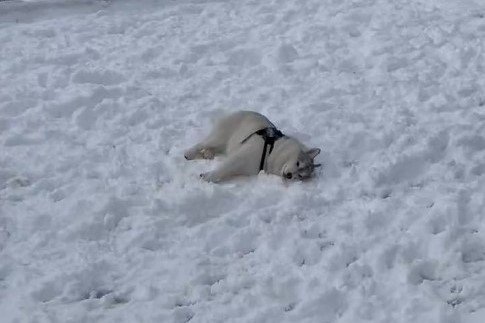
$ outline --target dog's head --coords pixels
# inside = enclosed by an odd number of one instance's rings
[[[311,177],[315,168],[321,166],[321,164],[314,164],[314,158],[322,151],[318,148],[313,148],[306,151],[300,151],[296,158],[292,158],[284,165],[282,175],[284,179],[291,180],[303,180],[307,179]]]

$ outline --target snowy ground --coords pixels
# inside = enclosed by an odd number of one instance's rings
[[[0,313],[2,322],[418,322],[485,322],[485,18],[485,4],[480,1],[307,0],[267,1],[72,1],[0,2]],[[322,147],[323,168],[311,183],[284,185],[277,177],[265,175],[216,186],[199,181],[198,174],[215,166],[213,161],[186,162],[182,152],[205,134],[213,116],[240,109],[252,109],[266,114],[283,132],[297,136],[308,145]]]

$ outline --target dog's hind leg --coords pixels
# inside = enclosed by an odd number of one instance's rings
[[[207,138],[198,144],[186,151],[184,155],[186,159],[190,160],[195,159],[212,159],[215,155],[225,153],[226,151],[226,147],[230,138],[238,128],[241,122],[242,117],[241,113],[236,113],[223,118],[216,122]]]
[[[184,155],[187,160],[200,159],[213,159],[215,155],[222,153],[225,149],[226,141],[217,131],[213,131],[207,138],[186,151]]]
[[[215,154],[214,150],[209,147],[206,146],[202,143],[200,143],[185,151],[184,156],[187,160],[200,159],[213,159],[215,155]]]

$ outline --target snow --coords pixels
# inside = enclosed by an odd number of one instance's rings
[[[8,1],[0,2],[0,308],[2,322],[414,322],[466,323],[485,322],[485,77],[485,4],[480,1],[305,0],[265,1]],[[318,159],[324,164],[312,181],[287,185],[275,176],[263,175],[218,185],[201,182],[197,175],[214,167],[218,161],[185,161],[182,152],[206,134],[213,119],[223,113],[249,108],[267,115],[283,132],[296,136],[308,145],[324,148]]]

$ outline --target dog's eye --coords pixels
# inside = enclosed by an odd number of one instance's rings
[[[296,166],[299,167],[300,165],[299,161],[297,161]]]
[[[292,173],[290,172],[285,175],[287,179],[291,179],[292,177]]]

